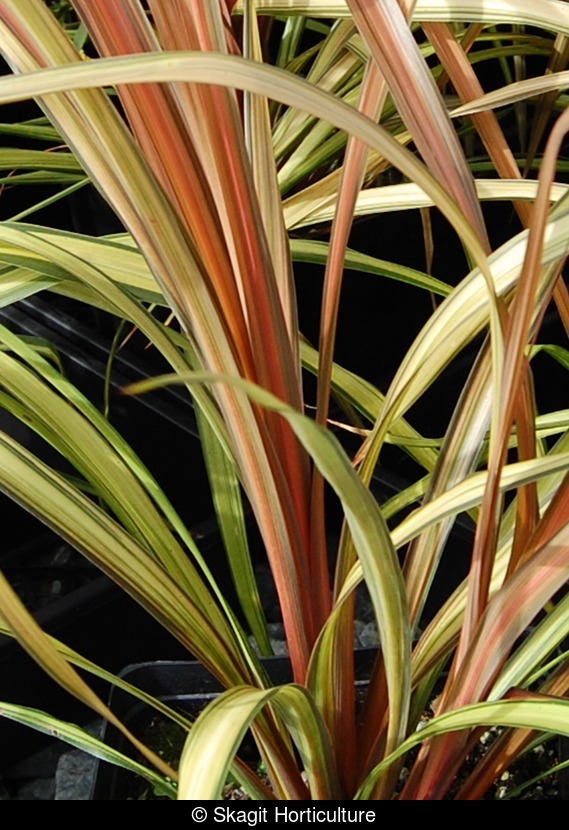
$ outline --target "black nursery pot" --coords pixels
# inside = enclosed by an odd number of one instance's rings
[[[191,717],[197,716],[222,690],[221,684],[198,662],[159,661],[154,663],[145,663],[126,667],[121,676],[130,683],[157,698],[161,701]],[[136,775],[116,766],[99,761],[96,768],[91,796],[92,800],[123,800],[136,797],[137,780],[139,787],[141,781]],[[155,710],[118,688],[113,688],[109,703],[112,710],[126,726],[139,737],[150,723]],[[291,681],[292,675],[289,658],[285,657],[262,658],[262,664],[273,685],[282,685]],[[374,648],[360,649],[355,652],[356,686],[365,686],[368,682],[377,652]],[[132,756],[132,747],[122,734],[111,725],[106,723],[102,737],[107,744],[128,756]],[[244,752],[240,754],[246,761],[248,748],[244,746]]]
[[[222,690],[221,684],[198,662],[160,661],[129,666],[120,674],[125,680],[157,698],[162,702],[192,718],[196,717]],[[99,761],[96,766],[91,799],[104,801],[137,799],[147,787],[146,783],[134,774],[113,765]],[[137,736],[146,736],[155,731],[154,712],[150,707],[117,688],[113,688],[109,704],[115,714]],[[275,684],[283,684],[291,680],[290,664],[288,658],[276,657],[264,661],[265,669]],[[132,756],[132,747],[120,732],[107,723],[104,728],[103,741],[127,756]],[[168,736],[162,738],[162,743],[183,742],[183,732],[179,727],[173,731],[168,722]],[[160,721],[163,729],[167,727]]]

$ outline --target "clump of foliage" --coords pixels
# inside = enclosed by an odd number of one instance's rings
[[[178,798],[216,798],[230,766],[254,795],[267,798],[269,790],[234,757],[244,732],[251,726],[277,798],[440,799],[447,794],[482,726],[508,727],[455,795],[476,799],[540,731],[568,734],[569,661],[553,656],[569,631],[569,598],[563,594],[569,554],[568,411],[537,412],[531,362],[539,348],[568,366],[565,348],[539,342],[540,323],[550,307],[569,330],[569,300],[563,276],[569,213],[566,185],[558,179],[558,158],[567,127],[564,105],[569,8],[557,0],[523,0],[507,8],[497,0],[287,0],[148,0],[72,0],[95,57],[86,59],[42,0],[0,0],[0,47],[16,76],[0,80],[0,103],[35,97],[68,149],[56,156],[93,182],[124,224],[125,234],[99,240],[13,221],[0,224],[3,304],[40,290],[69,295],[104,309],[139,328],[170,365],[172,373],[129,390],[133,395],[169,382],[186,386],[194,398],[216,509],[248,629],[240,625],[189,533],[149,471],[98,411],[28,343],[0,327],[1,404],[31,425],[73,464],[97,499],[0,434],[0,486],[119,582],[214,674],[227,690],[191,725],[170,711],[189,731],[180,766]],[[333,363],[343,273],[350,268],[409,283],[442,296],[384,391]],[[465,250],[465,270],[442,282],[399,263],[380,261],[347,248],[354,216],[404,210],[421,210],[428,243],[431,210],[442,215]],[[159,771],[136,767],[155,782],[177,774],[130,735],[72,667],[108,675],[40,632],[2,578],[0,608],[5,630],[16,636],[53,677],[124,731]],[[248,549],[242,498],[255,517],[275,581],[295,683],[272,688],[247,636],[251,632],[262,650],[270,649]],[[438,378],[482,332],[484,340],[441,441],[427,440],[405,419]],[[476,524],[468,576],[421,629],[422,612],[456,516],[466,510]],[[353,651],[354,590],[364,581],[382,640],[363,709],[356,717]],[[317,350],[302,337],[293,276],[296,261],[326,263]],[[395,444],[422,469],[417,481],[387,504],[378,504],[368,486],[388,444]],[[523,229],[492,251],[481,201],[510,200]],[[363,441],[350,456],[328,422],[332,394]],[[324,493],[334,491],[346,518],[337,550],[329,549]],[[504,83],[486,95],[475,68],[492,57],[502,65]],[[519,145],[512,149],[493,109],[517,107]],[[444,666],[448,672],[431,721],[415,730]],[[316,376],[316,416],[307,416],[302,368]],[[49,729],[50,717],[2,705],[3,714]],[[157,321],[149,309],[165,305],[179,321],[178,333]],[[422,745],[400,791],[400,765],[418,743]],[[87,742],[78,729],[57,725],[70,741]],[[534,53],[543,58],[537,75],[523,76]],[[119,763],[131,763],[89,740],[89,747]],[[331,221],[330,239],[318,240],[311,233]],[[533,108],[532,131],[524,135],[525,104]],[[538,162],[538,180],[523,176]],[[392,310],[406,326],[406,308]]]

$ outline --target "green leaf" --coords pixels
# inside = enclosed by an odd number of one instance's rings
[[[218,523],[232,577],[240,604],[250,629],[262,654],[266,656],[272,654],[266,623],[252,562],[247,535],[247,531],[238,473],[234,461],[221,444],[217,436],[207,421],[197,410],[197,415],[204,458],[206,465]]]
[[[447,296],[452,289],[449,285],[417,270],[376,258],[350,249],[346,249],[345,268],[351,270],[380,276],[395,280],[415,286],[442,296]],[[291,239],[291,254],[294,261],[325,265],[329,254],[329,243],[313,240]]]
[[[176,798],[177,790],[167,778],[136,762],[89,734],[79,727],[52,717],[43,712],[19,705],[0,701],[0,716],[32,728],[45,734],[52,738],[56,738],[101,760],[129,771],[141,776],[154,786],[159,788],[172,799]]]
[[[10,148],[2,147],[0,151],[0,170],[34,169],[82,173],[82,168],[74,155],[69,152],[49,152],[16,148]]]
[[[550,699],[503,701],[477,704],[453,711],[434,718],[402,744],[396,752],[377,765],[359,790],[356,799],[367,800],[377,781],[397,758],[405,755],[410,749],[428,739],[451,732],[482,726],[496,725],[501,726],[527,728],[569,736],[569,701]]]
[[[539,344],[532,347],[530,353],[532,358],[541,352],[545,353],[556,361],[565,369],[569,369],[569,350],[558,345],[544,344]]]

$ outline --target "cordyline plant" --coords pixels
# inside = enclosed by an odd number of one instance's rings
[[[80,236],[9,220],[0,225],[2,304],[45,289],[98,306],[137,327],[170,364],[172,374],[137,385],[132,394],[171,382],[187,386],[194,399],[218,517],[247,624],[243,628],[216,585],[194,541],[149,471],[103,416],[29,343],[0,326],[1,405],[30,425],[72,463],[96,498],[1,433],[0,486],[123,586],[210,670],[227,689],[193,724],[156,701],[151,702],[189,730],[178,774],[132,736],[78,675],[75,666],[127,686],[41,632],[3,577],[0,581],[2,628],[17,638],[54,679],[126,733],[151,764],[136,764],[49,715],[2,703],[2,714],[59,735],[140,773],[185,799],[219,797],[229,767],[255,797],[295,799],[406,799],[477,798],[543,732],[569,735],[569,661],[559,651],[569,632],[569,597],[563,594],[569,563],[569,439],[567,411],[537,413],[531,363],[545,311],[553,304],[568,331],[569,299],[561,276],[569,230],[569,196],[556,174],[569,117],[555,112],[565,101],[569,6],[557,0],[166,0],[72,0],[81,27],[65,26],[41,0],[0,0],[0,47],[15,74],[0,81],[0,103],[36,98],[48,119],[9,129],[66,145],[61,152],[6,150],[2,169],[18,171],[11,184],[37,176],[76,188],[88,177],[120,218],[126,233],[106,238]],[[385,393],[333,363],[342,274],[347,267],[413,283],[444,297],[409,349]],[[428,207],[441,212],[462,244],[468,264],[453,287],[405,267],[358,254],[346,247],[354,216],[421,208],[428,240]],[[241,493],[254,514],[278,592],[294,683],[272,688],[247,634],[252,633],[261,651],[270,650],[246,539]],[[486,336],[441,443],[425,440],[404,417],[481,331]],[[423,609],[455,517],[466,510],[476,523],[469,575],[420,631]],[[354,703],[354,590],[364,581],[382,641],[362,708]],[[326,263],[318,351],[300,336],[292,262]],[[386,505],[378,504],[368,486],[386,443],[396,444],[422,467],[421,479]],[[510,199],[524,229],[492,252],[481,208],[482,199]],[[355,458],[350,458],[328,424],[331,393],[368,428]],[[515,104],[521,137],[529,100],[533,118],[527,141],[511,149],[493,109]],[[270,780],[270,789],[234,756],[247,729],[251,727]],[[337,550],[326,535],[325,491],[332,488],[346,517]],[[460,773],[484,726],[503,726],[498,742],[467,774]],[[502,63],[501,88],[485,95],[474,66],[491,58]],[[317,377],[316,417],[305,415],[302,367]],[[167,306],[180,323],[176,332],[150,313],[154,304]],[[528,55],[541,55],[540,75],[524,77]],[[306,232],[331,221],[329,242],[317,241]],[[435,716],[418,732],[417,725],[431,702]],[[545,347],[566,366],[566,350]],[[390,170],[398,171],[398,184],[384,185]],[[90,59],[76,47],[88,38]],[[523,178],[536,165],[539,179]],[[479,140],[477,160],[467,150]]]

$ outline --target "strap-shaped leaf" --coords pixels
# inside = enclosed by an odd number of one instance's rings
[[[180,781],[177,798],[184,800],[219,799],[231,763],[247,730],[263,707],[269,703],[278,711],[300,753],[312,799],[330,799],[338,796],[338,785],[335,775],[332,753],[325,727],[309,692],[302,686],[290,685],[266,690],[240,687],[228,691],[208,706],[197,719],[186,741],[180,764]]]
[[[43,712],[7,702],[0,702],[0,717],[4,717],[58,739],[99,759],[127,770],[143,777],[163,794],[167,794],[175,800],[177,791],[169,780],[104,743],[79,727],[50,716]]]
[[[425,740],[451,732],[482,726],[498,725],[533,729],[569,736],[569,700],[536,699],[484,703],[462,708],[433,719],[401,745],[397,752],[377,765],[361,788],[356,797],[363,800],[367,799],[381,776],[397,758],[402,756],[412,748]]]
[[[508,0],[417,0],[413,17],[416,21],[439,22],[483,22],[497,24],[509,24],[516,23],[545,28],[555,32],[559,31],[569,35],[569,12],[563,0],[516,0],[515,5]],[[309,15],[316,18],[323,17],[348,17],[350,13],[346,0],[258,0],[256,10],[260,13]],[[234,10],[238,14],[242,8],[242,0],[238,0]]]

